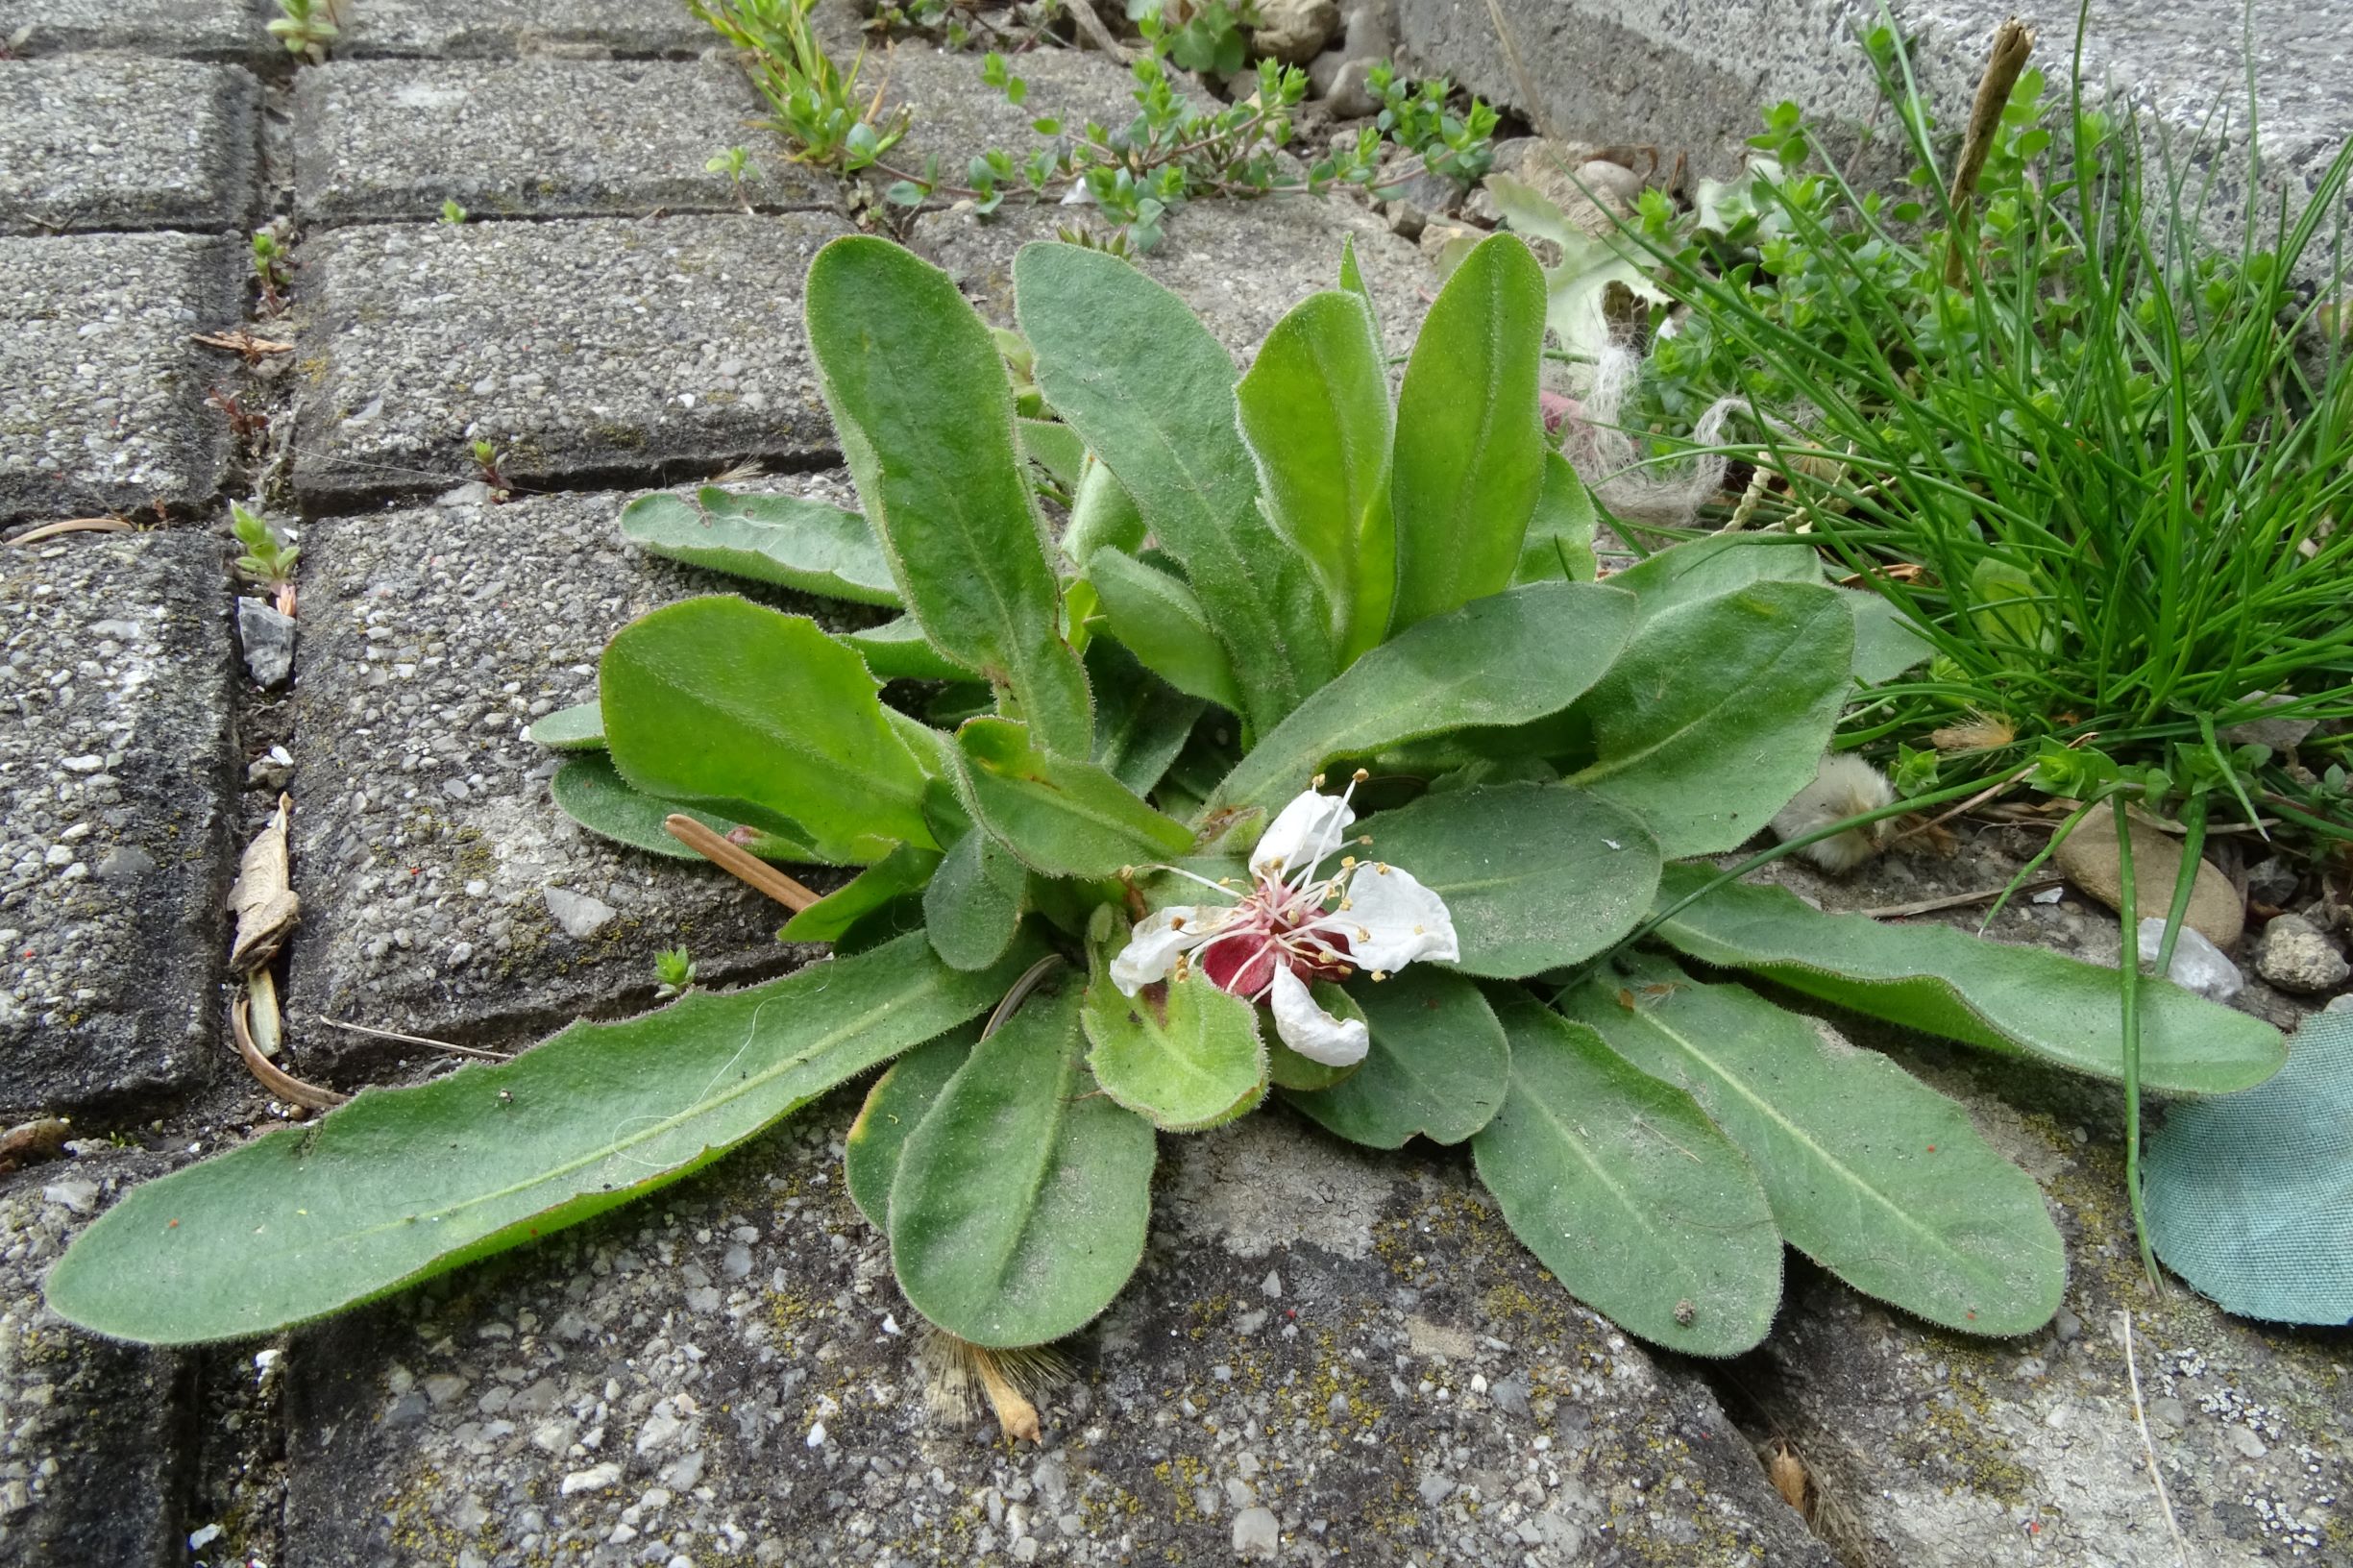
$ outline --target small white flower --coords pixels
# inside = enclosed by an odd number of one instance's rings
[[[1348,1066],[1363,1059],[1369,1042],[1361,1020],[1336,1018],[1313,1002],[1309,984],[1318,978],[1339,979],[1365,968],[1379,979],[1415,960],[1454,961],[1460,953],[1446,905],[1434,893],[1396,867],[1344,856],[1334,874],[1318,877],[1318,871],[1339,849],[1356,816],[1348,800],[1360,772],[1340,797],[1325,796],[1313,788],[1292,800],[1266,828],[1250,859],[1251,886],[1239,895],[1196,876],[1203,886],[1238,901],[1231,904],[1170,906],[1146,918],[1110,966],[1111,978],[1124,995],[1196,967],[1216,986],[1233,994],[1269,1003],[1280,1039],[1299,1054],[1331,1066]]]

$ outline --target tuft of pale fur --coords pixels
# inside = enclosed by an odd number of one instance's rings
[[[1703,505],[1720,493],[1728,464],[1722,454],[1694,454],[1668,465],[1643,464],[1632,437],[1616,426],[1642,369],[1640,356],[1621,344],[1602,349],[1575,418],[1565,423],[1561,452],[1612,517],[1656,527],[1689,527]],[[1710,405],[1697,420],[1690,441],[1703,448],[1720,442],[1732,413],[1746,409],[1743,401],[1727,397]]]
[[[1891,805],[1897,796],[1888,779],[1873,765],[1853,753],[1835,753],[1824,757],[1815,778],[1777,813],[1770,824],[1777,838],[1786,843],[1844,819]],[[1887,845],[1896,819],[1887,819],[1824,839],[1802,848],[1798,853],[1833,873],[1845,873],[1877,856]]]
[[[1964,723],[1934,729],[1929,736],[1930,743],[1939,752],[1959,753],[1995,749],[2008,746],[2016,737],[2015,725],[2006,718],[1973,710]]]
[[[1033,1401],[1069,1379],[1069,1361],[1048,1346],[992,1350],[972,1343],[924,1322],[918,1348],[918,1362],[923,1374],[925,1405],[932,1414],[951,1426],[964,1427],[975,1420],[984,1407],[995,1416],[1005,1436],[1040,1442],[1042,1426]]]

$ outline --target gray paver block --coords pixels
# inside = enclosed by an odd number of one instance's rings
[[[919,175],[927,159],[937,157],[940,179],[962,184],[970,158],[993,148],[1006,151],[1019,166],[1033,150],[1052,141],[1032,130],[1032,122],[1042,115],[1061,119],[1066,138],[1092,120],[1116,131],[1138,115],[1132,74],[1100,55],[1051,48],[1009,59],[1009,69],[1029,85],[1023,105],[1016,106],[983,81],[981,54],[944,52],[919,43],[900,43],[887,52],[869,55],[859,80],[882,87],[884,111],[904,109],[913,115],[906,136],[887,155],[890,162]]]
[[[764,208],[832,208],[840,198],[833,183],[772,155],[772,137],[747,125],[761,106],[743,74],[729,61],[603,61],[539,59],[520,61],[335,61],[297,76],[298,211],[306,223],[438,217],[445,199],[454,199],[476,218],[735,210],[743,205],[732,181],[705,168],[706,159],[735,144],[751,150],[760,178],[745,182],[743,196]]]
[[[341,59],[397,56],[502,57],[567,52],[594,52],[638,56],[693,54],[713,47],[716,36],[682,5],[656,0],[357,0],[353,18],[334,53]]]
[[[173,55],[210,60],[262,61],[284,53],[264,29],[264,13],[276,14],[266,0],[29,0],[11,8],[5,33],[30,23],[31,30],[22,52],[40,56],[63,50],[102,49]]]
[[[991,1423],[960,1432],[926,1411],[916,1318],[892,1283],[883,1242],[842,1195],[838,1149],[857,1098],[841,1093],[660,1198],[296,1338],[288,1349],[288,1559],[321,1568],[362,1568],[403,1552],[438,1560],[517,1561],[972,1564],[1146,1562],[1231,1568],[1243,1509],[1273,1510],[1287,1565],[1409,1561],[1441,1568],[1654,1561],[1827,1568],[1835,1559],[1781,1501],[1701,1382],[1659,1365],[1568,1298],[1514,1241],[1457,1160],[1350,1151],[1283,1113],[1164,1145],[1153,1239],[1127,1293],[1068,1349],[1080,1365],[1074,1382],[1042,1398],[1042,1447],[1004,1442]]]
[[[127,1187],[161,1171],[167,1161],[152,1155],[111,1153],[35,1164],[10,1178],[0,1195],[0,1420],[9,1437],[0,1460],[0,1561],[12,1565],[150,1564],[185,1561],[178,1511],[189,1454],[194,1396],[185,1356],[101,1340],[72,1329],[49,1311],[40,1295],[40,1281],[75,1234]]]
[[[0,1112],[149,1105],[204,1078],[216,1030],[212,983],[227,947],[220,903],[231,872],[226,780],[230,765],[230,654],[219,548],[210,536],[190,532],[113,538],[76,537],[12,554],[0,586]]]
[[[1201,200],[1169,218],[1160,246],[1136,260],[1142,271],[1181,295],[1238,359],[1246,360],[1285,312],[1316,290],[1336,287],[1343,241],[1353,238],[1361,268],[1378,305],[1385,337],[1392,353],[1409,353],[1437,281],[1418,252],[1350,197]],[[1059,230],[1086,220],[1091,210],[1009,202],[987,220],[952,212],[928,212],[917,221],[915,246],[951,273],[985,316],[1009,327],[1014,319],[1013,260],[1023,243],[1054,239]]]
[[[833,441],[801,331],[802,280],[818,249],[848,227],[829,214],[370,227],[339,231],[306,249],[301,282],[312,302],[301,332],[303,357],[322,382],[305,401],[296,485],[313,508],[474,478],[469,440],[492,440],[510,481],[628,482],[676,467],[706,470],[746,454],[797,464],[830,453]]]
[[[291,952],[291,1012],[411,1032],[514,1035],[650,994],[655,950],[686,944],[706,980],[785,968],[807,951],[773,942],[786,911],[711,868],[615,845],[581,830],[553,804],[547,782],[555,759],[521,733],[531,719],[596,696],[595,666],[607,638],[638,614],[695,594],[733,592],[732,579],[643,557],[621,540],[617,521],[629,494],[576,493],[489,504],[439,506],[322,523],[306,539],[296,698],[294,879],[306,915]],[[551,912],[548,889],[600,901],[612,917],[586,936],[570,936]],[[821,473],[763,482],[854,507],[846,475]],[[346,1055],[381,1053],[314,1029],[302,1041]],[[831,623],[838,609],[794,596],[763,596]]]
[[[178,61],[67,57],[0,64],[0,231],[37,233],[58,230],[167,228],[216,229],[241,225],[254,202],[257,83],[242,69]]]
[[[188,340],[190,333],[233,326],[241,317],[233,247],[227,241],[170,233],[0,238],[0,521],[201,502],[216,489],[227,458],[227,423],[203,404],[208,385],[224,372]]]

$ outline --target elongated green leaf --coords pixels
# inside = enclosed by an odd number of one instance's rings
[[[936,649],[1007,689],[1045,747],[1083,757],[1092,729],[1083,669],[1061,636],[1059,590],[1017,442],[1011,389],[996,343],[945,273],[885,239],[850,235],[827,244],[811,266],[806,284],[805,325],[825,397],[868,520],[887,553],[899,594]]]
[[[969,829],[947,851],[923,893],[926,926],[935,952],[953,968],[982,971],[993,965],[1014,941],[1019,923],[1025,876],[1019,864],[984,830]]]
[[[527,731],[527,740],[555,751],[601,750],[605,746],[601,707],[595,700],[553,711],[534,722]]]
[[[367,1090],[313,1127],[278,1131],[133,1191],[81,1237],[48,1280],[51,1304],[66,1318],[109,1336],[153,1343],[188,1343],[269,1333],[369,1299],[587,1218],[685,1175],[845,1080],[984,1011],[1040,952],[1024,943],[995,971],[962,975],[939,964],[918,935],[734,993],[695,992],[662,1011],[618,1023],[576,1023],[506,1065],[472,1065],[414,1089]]]
[[[1070,428],[1056,421],[1023,418],[1017,420],[1017,437],[1024,456],[1050,475],[1066,492],[1078,486],[1088,463],[1084,443]]]
[[[756,581],[780,585],[826,597],[896,608],[900,600],[882,550],[862,516],[822,502],[794,496],[734,494],[715,486],[704,486],[693,501],[663,492],[641,497],[623,510],[620,527],[625,537],[650,553]]]
[[[1066,557],[1084,573],[1096,550],[1114,548],[1132,555],[1141,549],[1148,529],[1132,497],[1105,464],[1090,460],[1072,502],[1070,520],[1062,542]]]
[[[861,863],[879,858],[899,842],[932,845],[919,807],[925,773],[881,709],[874,681],[858,656],[804,618],[787,616],[730,596],[686,600],[648,614],[623,629],[606,648],[599,676],[609,750],[622,776],[636,789],[808,843],[829,859]]]
[[[2120,1082],[2122,1027],[2117,972],[2039,948],[1992,943],[1938,922],[1889,923],[1816,911],[1783,888],[1735,883],[1691,904],[1658,928],[1659,938],[1703,963],[1755,971],[1796,991],[1909,1027],[1991,1049],[2026,1052],[2076,1071]],[[2161,1094],[2217,1094],[2245,1090],[2270,1077],[2287,1058],[2280,1032],[2254,1017],[2203,1000],[2163,979],[2144,979],[2140,992],[2141,1084]],[[1679,898],[1712,879],[1713,867],[1682,864],[1667,869],[1659,893],[1665,901]]]
[[[1598,759],[1569,779],[1643,815],[1669,859],[1729,850],[1749,838],[1815,775],[1851,680],[1853,621],[1837,590],[1800,582],[1768,581],[1669,609],[1648,619],[1605,677],[1583,698],[1577,714],[1589,720]]]
[[[1776,1221],[1789,1241],[1854,1287],[1946,1327],[1981,1335],[2014,1335],[2038,1330],[2056,1311],[2067,1272],[2064,1249],[2036,1183],[1987,1144],[1959,1106],[1911,1078],[1882,1056],[1827,1041],[1810,1024],[1740,987],[1699,984],[1668,961],[1652,959],[1573,989],[1560,999],[1564,1014],[1592,1027],[1633,1066],[1687,1091],[1748,1156],[1766,1189]]]
[[[1283,1091],[1289,1104],[1338,1137],[1370,1147],[1397,1149],[1417,1135],[1446,1145],[1460,1142],[1485,1125],[1504,1102],[1509,1076],[1509,1054],[1503,1030],[1487,1002],[1471,981],[1418,964],[1385,982],[1358,984],[1352,992],[1369,1025],[1369,1049],[1357,1070],[1330,1087],[1307,1092]]]
[[[1681,543],[1650,556],[1609,579],[1611,585],[1636,593],[1645,621],[1671,609],[1719,597],[1767,580],[1821,584],[1824,576],[1816,546],[1804,537],[1783,533],[1725,533]]]
[[[956,739],[965,763],[969,802],[978,821],[1034,870],[1049,876],[1111,877],[1127,866],[1168,861],[1191,849],[1193,831],[1156,811],[1097,764],[1043,754],[1032,747],[1022,725],[1002,720],[979,718],[965,724]]]
[[[875,1080],[845,1139],[844,1176],[853,1201],[870,1224],[888,1235],[888,1200],[906,1140],[977,1041],[981,1025],[975,1020],[900,1056]]]
[[[1109,633],[1148,668],[1178,690],[1234,711],[1242,712],[1244,698],[1238,684],[1232,660],[1188,584],[1108,545],[1092,551],[1087,573],[1098,595]]]
[[[1353,235],[1344,236],[1338,274],[1339,286],[1361,299],[1374,325],[1374,336],[1377,344],[1381,341],[1379,306],[1362,274],[1360,264],[1355,251]]]
[[[1087,655],[1091,685],[1096,695],[1096,734],[1091,759],[1138,796],[1149,795],[1187,742],[1206,706],[1202,699],[1181,693],[1140,665],[1127,649],[1115,642],[1102,641],[1091,644]]]
[[[903,895],[920,891],[928,882],[944,857],[937,849],[901,845],[839,889],[795,914],[777,934],[785,942],[835,942],[865,917],[887,906]]]
[[[1544,276],[1522,240],[1501,233],[1480,243],[1447,281],[1425,320],[1400,388],[1392,481],[1398,585],[1391,625],[1403,628],[1505,588],[1511,580],[1543,482],[1546,449],[1537,397],[1546,299]]]
[[[1106,975],[1098,974],[1086,990],[1082,1018],[1091,1048],[1087,1062],[1097,1082],[1110,1097],[1168,1132],[1195,1132],[1230,1121],[1257,1107],[1267,1087],[1267,1057],[1252,1004],[1222,992],[1196,969],[1185,978],[1148,987],[1133,998],[1121,994]]]
[[[1513,581],[1523,583],[1554,579],[1593,581],[1598,574],[1598,557],[1594,549],[1599,518],[1590,493],[1568,460],[1556,452],[1547,452],[1544,461],[1544,483],[1527,533]]]
[[[1020,326],[1036,351],[1038,382],[1051,404],[1122,483],[1159,545],[1180,562],[1229,653],[1242,698],[1239,711],[1259,731],[1268,729],[1335,673],[1329,609],[1305,560],[1277,536],[1256,507],[1257,474],[1236,425],[1233,360],[1181,300],[1118,257],[1082,247],[1048,243],[1024,247],[1014,266]]]
[[[1337,662],[1342,668],[1384,638],[1398,582],[1394,527],[1389,504],[1389,467],[1394,420],[1385,368],[1371,313],[1360,298],[1343,289],[1311,295],[1276,325],[1236,390],[1241,430],[1257,463],[1262,508],[1274,530],[1308,561],[1333,609]]]
[[[1740,1354],[1759,1343],[1772,1326],[1780,1289],[1782,1247],[1766,1195],[1748,1161],[1686,1093],[1637,1069],[1608,1048],[1590,1026],[1570,1023],[1517,988],[1495,1001],[1510,1048],[1510,1090],[1498,1115],[1471,1139],[1477,1169],[1514,1233],[1572,1294],[1631,1334],[1681,1353],[1721,1358]]]
[[[888,1207],[894,1269],[909,1301],[932,1322],[973,1343],[1001,1348],[1043,1343],[1076,1331],[1109,1306],[1140,1262],[1147,1229],[1150,1179],[1157,1153],[1151,1124],[1094,1090],[1084,1064],[1079,985],[1066,982],[1057,993],[1035,996],[1005,1025],[975,1047],[905,1142]]]
[[[970,673],[935,649],[912,617],[902,616],[876,627],[835,634],[839,640],[858,652],[877,679],[962,680],[969,678]]]
[[[1521,978],[1583,961],[1627,935],[1649,912],[1661,869],[1657,846],[1638,815],[1571,786],[1520,783],[1432,794],[1401,809],[1377,814],[1359,824],[1373,842],[1364,853],[1401,868],[1438,894],[1452,918],[1461,953],[1456,968],[1474,975]]]
[[[1573,702],[1609,668],[1633,630],[1632,599],[1604,585],[1556,582],[1518,586],[1413,626],[1360,658],[1259,743],[1218,788],[1215,805],[1275,809],[1330,762],[1455,729],[1525,723]]]
[[[742,825],[728,819],[636,792],[621,777],[608,756],[599,752],[568,757],[551,780],[551,792],[557,805],[581,825],[602,837],[669,858],[699,861],[701,856],[670,835],[662,824],[670,814],[684,814],[725,836]],[[752,829],[743,847],[765,860],[787,863],[821,863],[824,858],[799,840]]]

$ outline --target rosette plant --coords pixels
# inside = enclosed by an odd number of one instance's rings
[[[2284,1059],[2270,1028],[2148,980],[2131,1016],[2113,973],[2047,953],[1830,915],[1717,869],[1813,778],[1844,705],[1913,657],[1872,598],[1827,585],[1803,541],[1703,540],[1595,581],[1592,503],[1546,438],[1537,402],[1544,276],[1520,240],[1493,237],[1450,275],[1396,383],[1354,258],[1272,330],[1245,375],[1179,300],[1115,255],[1034,244],[1016,262],[1019,367],[942,271],[880,238],[839,239],[812,264],[807,331],[862,512],[719,491],[638,501],[623,528],[649,551],[900,615],[844,634],[739,596],[691,598],[635,621],[604,651],[596,704],[551,717],[536,733],[567,752],[554,798],[599,833],[677,853],[662,823],[685,814],[767,859],[858,869],[781,929],[835,952],[787,977],[563,1032],[516,1059],[354,1101],[135,1191],[81,1237],[48,1285],[59,1311],[104,1334],[170,1342],[256,1334],[339,1309],[589,1216],[689,1173],[820,1094],[887,1064],[846,1143],[848,1190],[888,1242],[904,1296],[931,1323],[978,1347],[1031,1347],[1076,1332],[1112,1303],[1140,1261],[1159,1143],[1269,1108],[1362,1145],[1465,1144],[1507,1222],[1567,1289],[1638,1336],[1715,1357],[1755,1345],[1774,1319],[1786,1240],[1858,1288],[1956,1331],[2015,1335],[2054,1313],[2065,1259],[2041,1193],[1947,1098],[1783,1004],[1793,994],[2109,1079],[2122,1076],[2126,1017],[2151,1091],[2218,1093],[2265,1079]]]

